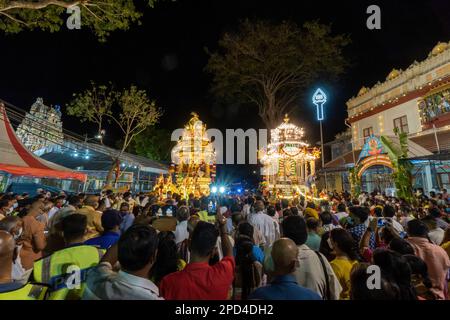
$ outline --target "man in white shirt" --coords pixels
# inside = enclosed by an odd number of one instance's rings
[[[277,234],[279,234],[278,223],[271,217],[265,213],[264,208],[265,210],[264,202],[260,200],[255,202],[255,213],[251,213],[248,218],[248,222],[254,226],[262,235],[264,240],[265,246],[272,246],[273,242],[277,240]]]
[[[177,211],[176,213],[176,217],[178,221],[175,231],[175,240],[176,244],[178,244],[185,240],[189,238],[189,235],[187,227],[187,221],[189,217],[189,208],[185,206],[181,206]]]
[[[388,222],[392,224],[393,228],[399,233],[405,232],[403,227],[395,218],[395,209],[393,206],[389,205],[385,205],[383,209],[382,215]]]
[[[429,239],[435,244],[439,246],[442,244],[445,235],[445,231],[442,228],[438,227],[436,220],[431,215],[424,217],[422,220],[427,226],[429,230],[428,235]]]
[[[317,293],[323,298],[329,300],[337,300],[339,299],[342,288],[331,266],[327,260],[322,254],[311,249],[305,244],[307,237],[307,229],[306,224],[303,218],[299,216],[289,216],[283,220],[282,226],[283,236],[289,238],[295,242],[298,248],[298,265],[293,275],[294,275],[299,285],[307,288]],[[274,270],[271,255],[271,248],[268,248],[265,253],[264,268],[269,274]]]
[[[337,213],[334,214],[334,218],[335,217],[337,221],[339,221],[343,218],[345,218],[349,216],[349,215],[346,210],[346,205],[343,203],[339,203],[337,207]]]
[[[163,300],[159,295],[159,289],[152,281],[148,279],[148,275],[155,261],[158,243],[158,238],[156,230],[150,226],[146,225],[134,225],[127,230],[121,237],[118,243],[112,246],[106,253],[98,266],[88,272],[86,288],[83,297],[84,300]],[[121,270],[117,273],[112,270],[118,261],[120,264]],[[136,250],[148,254],[142,255],[135,255]]]
[[[54,205],[48,212],[48,221],[50,221],[53,217],[63,206],[65,199],[65,197],[63,196],[58,196],[54,201]]]

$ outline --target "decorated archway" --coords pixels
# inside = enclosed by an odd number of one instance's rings
[[[368,137],[364,145],[354,168],[350,172],[350,178],[352,185],[352,190],[357,194],[361,191],[366,191],[370,192],[375,190],[382,191],[386,191],[386,189],[394,187],[395,183],[392,174],[395,170],[394,166],[385,149],[380,138],[373,136]]]
[[[357,175],[361,180],[362,175],[370,168],[376,166],[384,166],[394,170],[394,168],[391,161],[387,155],[385,154],[380,154],[378,155],[370,156],[362,160],[359,164]]]

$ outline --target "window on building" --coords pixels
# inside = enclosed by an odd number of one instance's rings
[[[394,119],[394,128],[396,128],[400,131],[399,132],[405,133],[409,133],[408,123],[407,120],[407,116],[404,116]]]
[[[366,142],[367,138],[373,135],[373,127],[370,127],[363,129],[363,134],[364,142]]]

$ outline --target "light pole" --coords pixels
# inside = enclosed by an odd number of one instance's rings
[[[323,133],[322,123],[324,119],[324,108],[323,110],[324,105],[327,101],[327,97],[323,90],[319,88],[315,91],[315,92],[312,98],[312,103],[316,106],[317,112],[317,120],[319,121],[320,125],[321,148],[321,152],[322,156],[321,155],[322,163],[322,170],[324,170],[325,176],[325,187],[328,193],[328,187],[327,174],[325,170],[324,154]]]

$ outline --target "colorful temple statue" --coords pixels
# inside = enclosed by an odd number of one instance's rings
[[[290,120],[286,114],[283,124],[271,131],[271,141],[269,145],[259,151],[259,159],[263,166],[264,184],[264,192],[269,193],[272,197],[283,198],[291,198],[303,195],[308,195],[314,187],[315,175],[315,162],[320,156],[320,151],[316,148],[310,148],[308,144],[303,141],[304,130],[289,122]]]
[[[192,117],[185,127],[183,131],[182,135],[177,144],[172,150],[172,170],[175,175],[175,184],[181,196],[188,197],[191,193],[196,196],[209,195],[210,191],[210,184],[214,182],[216,168],[215,164],[216,158],[215,152],[212,144],[206,132],[206,127],[196,113],[192,113]]]

